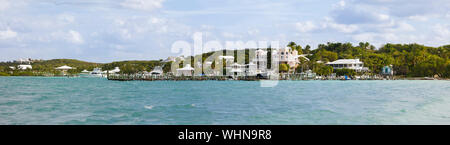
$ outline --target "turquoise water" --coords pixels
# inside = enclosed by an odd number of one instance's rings
[[[0,124],[450,124],[450,81],[280,81],[276,87],[270,88],[261,88],[259,82],[235,81],[164,81],[154,82],[136,81],[126,82],[110,81],[100,78],[58,78],[36,77],[0,77]]]

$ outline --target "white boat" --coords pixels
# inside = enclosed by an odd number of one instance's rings
[[[90,72],[86,70],[84,70],[80,73],[80,77],[107,77],[107,73],[109,72],[109,74],[114,74],[120,72],[120,71],[119,67],[115,67],[115,69],[108,71],[102,71],[102,69],[100,68],[94,68],[92,72],[91,70]]]
[[[89,77],[103,77],[103,73],[101,69],[102,68],[94,68],[92,72],[89,73]]]

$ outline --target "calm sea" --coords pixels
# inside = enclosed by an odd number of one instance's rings
[[[134,81],[126,82],[110,81],[100,78],[61,78],[39,77],[0,77],[0,124],[450,124],[450,81],[280,81],[277,86],[270,88],[260,87],[260,82],[238,81],[160,81],[156,82]]]

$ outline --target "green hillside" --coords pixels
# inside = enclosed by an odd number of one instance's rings
[[[377,49],[372,45],[366,42],[362,42],[355,46],[350,43],[333,43],[319,44],[317,49],[312,50],[309,45],[303,47],[291,41],[287,46],[297,50],[301,54],[308,54],[309,61],[299,59],[302,63],[295,71],[298,73],[308,69],[312,70],[320,75],[328,75],[332,73],[351,75],[356,74],[353,72],[345,72],[349,70],[334,70],[329,66],[324,65],[324,63],[340,59],[353,59],[358,58],[365,63],[363,64],[370,69],[369,75],[379,74],[382,67],[388,65],[392,65],[396,76],[415,77],[430,77],[437,76],[445,78],[450,78],[450,45],[438,47],[431,47],[418,44],[386,44]],[[164,66],[164,72],[170,71],[171,63],[164,63],[160,60],[138,61],[121,61],[109,63],[96,63],[88,62],[72,59],[54,59],[52,60],[45,60],[32,63],[33,70],[11,70],[8,66],[16,66],[19,64],[2,62],[0,64],[0,76],[10,75],[27,76],[35,75],[56,74],[61,73],[54,68],[65,65],[77,68],[68,72],[75,75],[85,69],[91,71],[94,67],[99,67],[105,70],[111,70],[115,67],[120,67],[122,73],[131,74],[144,71],[150,72],[156,66]],[[248,64],[252,56],[248,53],[256,49],[247,49],[243,50],[224,50],[221,52],[230,55],[234,55],[236,59],[237,54],[245,53],[245,61],[240,63]],[[195,58],[204,62],[207,58],[214,54],[214,52],[210,52],[190,57]],[[281,66],[282,70],[286,71],[287,66]],[[270,49],[269,50],[268,59],[270,59]],[[269,63],[267,68],[272,68]],[[181,62],[180,67],[185,63]],[[193,63],[194,59],[190,61]]]

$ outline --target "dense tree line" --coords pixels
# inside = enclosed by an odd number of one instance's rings
[[[305,51],[310,51],[311,56],[307,56],[311,61],[308,62],[308,67],[316,72],[322,72],[318,74],[326,75],[330,73],[329,71],[321,71],[326,70],[330,68],[322,68],[327,66],[321,64],[324,63],[334,61],[338,59],[355,59],[357,58],[364,62],[364,66],[370,69],[370,74],[380,74],[382,67],[389,65],[393,65],[395,75],[410,77],[432,77],[436,75],[440,77],[450,78],[450,64],[450,45],[447,45],[439,47],[430,47],[418,44],[384,44],[381,48],[377,49],[372,45],[367,42],[361,42],[358,46],[354,46],[350,43],[334,43],[320,44],[317,49],[311,51],[309,50],[302,50]]]

